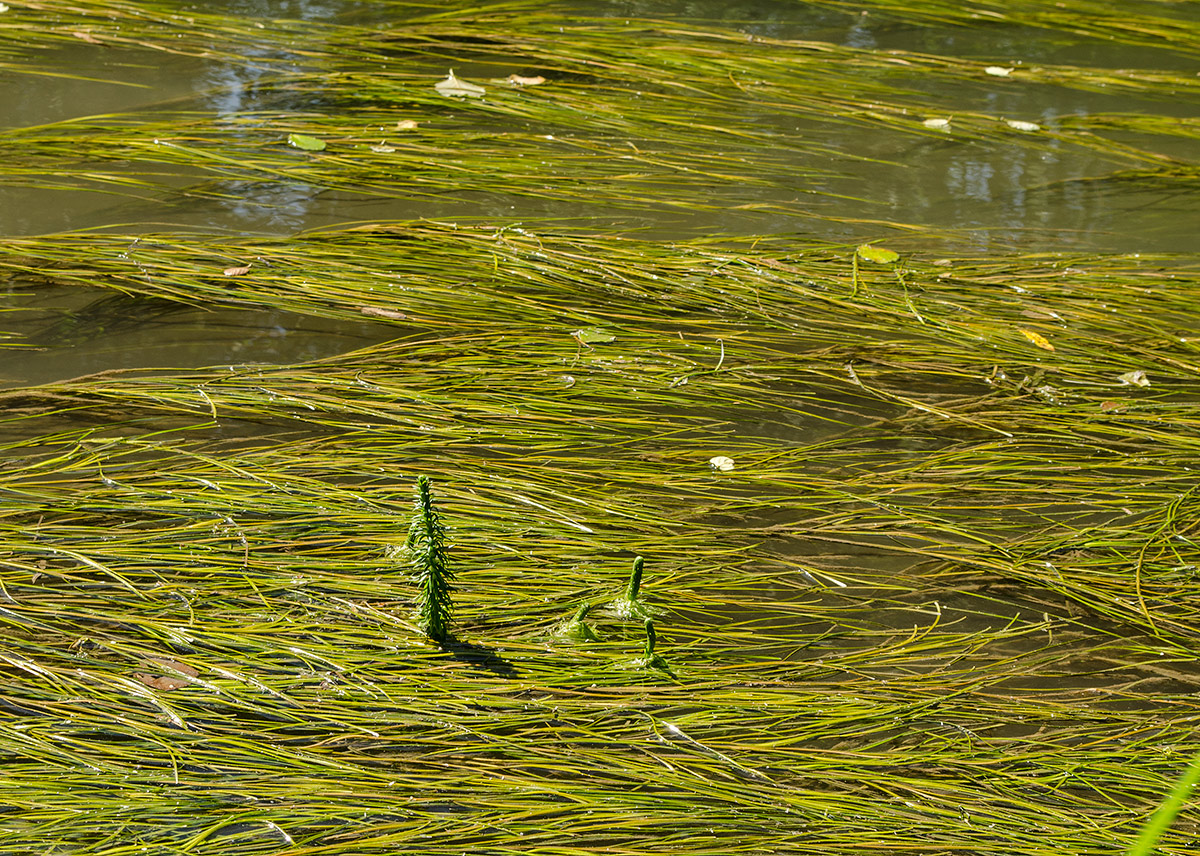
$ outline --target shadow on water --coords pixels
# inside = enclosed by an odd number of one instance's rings
[[[516,667],[493,648],[452,636],[444,646],[444,650],[455,660],[479,670],[487,672],[497,677],[512,678],[517,676]]]

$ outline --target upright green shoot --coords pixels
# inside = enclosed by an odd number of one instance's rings
[[[644,620],[644,626],[646,637],[644,651],[644,657],[648,662],[652,662],[656,658],[655,647],[657,638],[655,628],[652,619],[648,618]]]
[[[652,619],[646,618],[643,623],[646,637],[642,661],[644,667],[659,670],[675,677],[667,661],[655,652],[657,637],[656,630]]]
[[[634,560],[625,594],[626,601],[634,602],[637,600],[643,575],[644,558],[638,555]]]
[[[421,628],[431,640],[443,645],[448,640],[452,609],[451,595],[453,575],[449,568],[445,530],[433,499],[429,477],[423,475],[418,478],[413,517],[405,545],[417,574],[418,585],[418,620]]]

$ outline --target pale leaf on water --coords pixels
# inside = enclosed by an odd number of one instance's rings
[[[409,119],[397,120],[395,127],[396,130],[405,131],[414,130],[418,128],[419,124],[417,121]]]
[[[358,309],[364,315],[385,318],[393,320],[403,320],[407,318],[405,313],[399,311],[381,307],[369,306],[363,306]]]
[[[928,128],[939,130],[948,130],[950,126],[950,120],[942,118],[932,118],[930,119],[924,120],[923,125]]]
[[[874,247],[868,244],[864,244],[859,246],[856,251],[858,256],[865,261],[882,264],[892,263],[899,259],[899,254],[893,251],[883,248]]]
[[[326,147],[326,143],[321,139],[306,135],[295,133],[291,133],[287,139],[289,144],[294,147],[308,151],[323,151]]]
[[[572,332],[571,335],[583,344],[587,345],[611,342],[615,340],[615,335],[605,329],[597,327],[591,328],[583,328]]]
[[[733,459],[727,456],[719,455],[709,459],[708,463],[713,470],[723,472],[728,472],[735,469],[735,463]]]
[[[1013,67],[988,66],[984,69],[985,73],[991,76],[1004,77],[1009,76],[1014,69]]]
[[[1118,379],[1122,385],[1135,385],[1141,387],[1146,387],[1150,385],[1150,381],[1144,370],[1136,370],[1124,373],[1118,376]]]
[[[1017,130],[1032,132],[1040,130],[1041,128],[1038,124],[1020,120],[1006,120],[1007,125]]]
[[[381,143],[381,144],[369,146],[371,150],[378,153],[394,153],[397,149],[392,146],[386,145],[386,143]]]
[[[244,266],[230,267],[223,270],[223,275],[228,276],[238,276],[247,274],[251,269],[251,265],[246,265]]]
[[[486,93],[484,88],[468,82],[459,80],[451,69],[448,74],[447,78],[435,84],[436,90],[441,94],[448,97],[467,98],[481,98]]]
[[[543,84],[547,80],[542,76],[526,77],[515,74],[510,74],[507,79],[508,82],[516,86],[531,86]]]
[[[1055,347],[1043,336],[1038,332],[1020,327],[1020,332],[1031,342],[1036,346],[1047,351],[1055,351]]]

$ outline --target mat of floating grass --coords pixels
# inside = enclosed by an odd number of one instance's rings
[[[928,254],[947,237],[907,225],[901,264],[873,264],[853,248],[788,237],[654,242],[533,225],[504,229],[427,222],[373,225],[280,239],[178,235],[63,235],[5,241],[0,278],[18,291],[67,286],[104,293],[66,341],[119,336],[121,320],[163,304],[275,310],[394,326],[395,339],[321,361],[103,373],[0,393],[0,591],[4,842],[15,853],[71,846],[92,853],[592,853],[1108,853],[1122,850],[1195,753],[1195,413],[1195,257]],[[522,155],[557,158],[603,204],[705,206],[716,184],[742,204],[761,204],[786,158],[820,154],[821,138],[782,138],[730,113],[747,102],[804,120],[895,127],[942,139],[914,118],[947,102],[904,91],[905,81],[989,80],[980,63],[783,42],[748,43],[727,33],[649,23],[634,47],[616,22],[583,22],[569,41],[527,4],[432,18],[406,30],[179,17],[171,6],[79,2],[50,28],[28,28],[22,48],[92,40],[244,61],[247,47],[319,34],[334,46],[304,53],[305,72],[263,82],[325,98],[314,112],[235,116],[236,139],[205,116],[103,117],[9,132],[2,181],[45,184],[38,170],[117,159],[137,165],[126,175],[96,167],[88,180],[154,192],[165,168],[199,170],[191,195],[228,193],[221,180],[294,181],[370,195],[461,192],[541,193]],[[434,479],[454,544],[457,644],[438,648],[418,628],[412,571],[401,555],[417,475]],[[1188,124],[1120,116],[1075,117],[1051,138],[964,110],[953,132],[1033,148],[1064,140],[1112,158],[1114,178],[1159,161],[1135,180],[1186,187],[1190,168],[1092,130],[1195,136]],[[453,103],[432,88],[450,59],[508,64],[517,45],[549,82]],[[647,557],[643,592],[669,673],[643,662],[643,625],[604,605],[622,595],[633,555]],[[1109,83],[1161,96],[1186,79],[1051,68],[1039,80],[1086,89]],[[364,126],[395,123],[397,99],[436,128],[386,153]],[[32,327],[6,314],[7,346],[54,348],[67,326]],[[1190,853],[1197,819],[1186,809],[1161,841],[1162,853]],[[373,69],[382,59],[423,55],[438,70],[399,78]],[[281,123],[330,141],[330,154],[311,155],[287,146]],[[596,642],[556,632],[586,602]],[[1048,24],[1078,30],[1085,4],[1073,3]],[[1176,28],[1142,17],[1128,44]],[[571,152],[544,134],[576,133]],[[6,64],[29,59],[7,44]],[[641,90],[654,107],[629,108]],[[398,166],[414,187],[395,189]]]
[[[20,241],[8,271],[196,304],[281,305],[309,313],[353,317],[365,305],[404,308],[397,341],[310,364],[102,374],[6,393],[3,556],[8,775],[21,811],[6,822],[14,842],[55,838],[115,854],[131,834],[152,845],[206,852],[424,852],[432,835],[444,846],[576,853],[613,845],[653,852],[802,852],[876,846],[926,852],[1044,853],[1123,846],[1195,749],[1191,696],[1196,599],[1189,592],[1190,345],[1176,335],[1193,282],[1185,259],[908,260],[902,272],[863,265],[853,300],[851,251],[789,242],[663,244],[581,236],[517,234],[422,225],[315,234],[300,241],[145,239],[122,261],[110,236],[64,236]],[[404,539],[414,475],[435,478],[455,543],[458,648],[429,646],[416,625],[410,571],[390,551]],[[632,554],[648,557],[644,596],[654,607],[669,674],[639,666],[642,627],[599,608],[589,616],[600,641],[580,645],[553,632],[583,602],[619,597]],[[273,260],[260,272],[224,277],[219,266],[252,255]],[[87,807],[85,825],[50,796],[70,786]],[[1152,380],[1149,388],[1117,379],[1136,365]],[[1187,834],[1187,817],[1164,840],[1179,853]],[[706,463],[718,451],[737,461],[727,474]],[[649,311],[648,297],[675,305],[676,318]],[[379,294],[380,269],[403,283]],[[1020,332],[1041,329],[1050,352]]]
[[[6,63],[13,71],[38,71],[36,47],[88,36],[95,51],[164,50],[253,69],[254,103],[216,115],[191,103],[5,130],[0,185],[101,191],[151,202],[169,184],[180,203],[219,202],[279,183],[405,205],[407,214],[459,200],[463,211],[486,200],[521,199],[548,208],[535,216],[588,218],[645,225],[647,212],[685,224],[689,216],[735,211],[748,218],[779,216],[842,220],[836,203],[848,193],[867,208],[878,195],[867,181],[848,192],[846,173],[858,163],[905,160],[897,147],[874,155],[850,155],[841,140],[847,126],[893,135],[896,145],[1013,147],[1060,156],[1066,151],[1091,156],[1115,179],[1155,189],[1194,165],[1165,140],[1197,137],[1194,126],[1181,121],[1144,121],[1140,114],[1072,115],[1048,123],[979,110],[973,93],[1053,87],[1179,100],[1196,89],[1196,78],[1152,69],[1120,71],[1040,65],[997,77],[987,62],[896,51],[878,52],[815,41],[747,38],[741,33],[651,21],[572,18],[566,37],[562,13],[534,11],[527,3],[430,15],[421,7],[401,7],[404,27],[244,19],[108,2],[76,5],[64,18],[42,19],[32,3],[16,19],[28,55]],[[450,66],[474,68],[484,97],[447,97],[435,88]],[[319,152],[301,151],[287,141],[297,132],[326,146]],[[1059,13],[1037,25],[1062,25],[1070,17]]]

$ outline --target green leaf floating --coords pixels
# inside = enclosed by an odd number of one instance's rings
[[[882,248],[874,247],[868,244],[864,244],[857,247],[857,255],[865,261],[882,264],[892,263],[899,259],[899,254],[893,251]]]
[[[602,328],[595,327],[576,330],[572,334],[577,340],[586,345],[611,342],[615,340],[615,335]]]
[[[323,140],[307,135],[293,133],[288,135],[288,143],[294,147],[308,151],[321,151],[326,148],[326,144]]]

